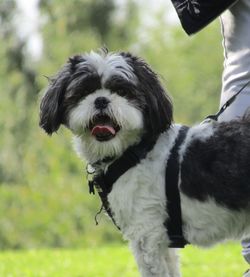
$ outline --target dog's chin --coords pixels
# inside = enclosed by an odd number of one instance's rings
[[[113,127],[107,126],[95,127],[84,132],[82,135],[75,135],[74,140],[74,147],[77,153],[82,159],[86,160],[91,163],[102,160],[108,157],[111,158],[117,158],[122,155],[125,150],[130,146],[138,143],[141,139],[142,133],[143,133],[141,129],[128,130],[121,128],[113,134]],[[100,131],[94,129],[96,128],[100,128]],[[112,132],[108,129],[112,129]]]

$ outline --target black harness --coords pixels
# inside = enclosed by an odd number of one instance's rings
[[[187,132],[189,128],[185,126],[182,126],[175,141],[175,143],[171,151],[170,156],[168,160],[165,175],[165,188],[167,203],[167,208],[168,218],[165,224],[170,242],[169,248],[183,248],[188,243],[183,235],[182,224],[181,204],[179,188],[179,174],[180,170],[179,151],[180,147],[185,139]]]
[[[169,247],[176,248],[182,248],[188,243],[183,236],[182,227],[181,207],[180,202],[180,197],[178,185],[179,175],[179,156],[178,151],[186,136],[188,127],[182,126],[178,134],[173,147],[167,164],[165,177],[166,179],[166,190],[167,206],[166,208],[169,216],[167,220],[164,224],[167,230],[168,236],[171,242]],[[147,153],[153,148],[155,141],[148,142],[143,140],[138,145],[128,148],[120,158],[111,163],[105,173],[101,172],[94,175],[92,180],[89,180],[90,193],[94,193],[94,187],[97,190],[102,202],[102,206],[105,210],[117,228],[120,229],[114,219],[113,214],[108,201],[108,195],[111,191],[113,185],[118,178],[128,170],[133,167],[146,157]],[[90,169],[88,173],[94,173]],[[98,165],[103,162],[99,160]],[[95,163],[93,167],[98,166]]]

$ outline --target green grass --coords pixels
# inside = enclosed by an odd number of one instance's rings
[[[181,251],[181,259],[183,276],[186,277],[236,277],[242,277],[243,273],[245,272],[249,265],[245,261],[241,254],[241,246],[238,244],[225,244],[213,248],[207,249],[199,249],[195,247],[191,246],[186,247],[185,249]]]
[[[3,277],[139,277],[135,263],[131,254],[126,246],[113,246],[111,247],[90,248],[85,250],[48,250],[10,251],[0,252],[0,276]],[[181,251],[182,271],[184,277],[234,277],[241,276],[247,266],[240,254],[240,245],[227,244],[208,250],[202,250],[189,246]]]
[[[0,255],[0,276],[3,277],[80,277],[116,277],[120,276],[133,277],[138,276],[136,273],[136,266],[127,248],[125,246],[121,247],[105,247],[82,250],[43,250],[2,252]]]

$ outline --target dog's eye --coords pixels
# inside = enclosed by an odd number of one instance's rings
[[[129,93],[127,91],[122,89],[119,89],[115,91],[118,95],[123,97],[127,95]]]

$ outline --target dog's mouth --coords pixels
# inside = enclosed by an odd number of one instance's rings
[[[120,128],[120,126],[111,118],[107,115],[100,115],[102,114],[95,116],[91,122],[89,128],[92,136],[93,136],[99,141],[106,141],[110,140],[116,136],[117,132],[119,132]]]

